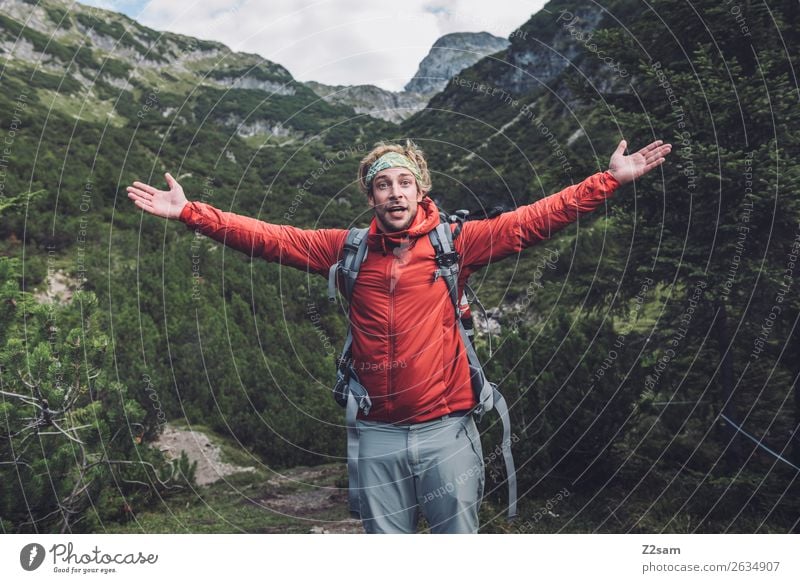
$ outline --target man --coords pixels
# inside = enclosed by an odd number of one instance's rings
[[[427,235],[440,221],[437,207],[427,196],[432,184],[423,153],[410,140],[404,145],[379,143],[360,163],[357,180],[375,214],[366,237],[368,250],[352,292],[349,312],[352,334],[352,365],[371,400],[371,410],[358,412],[358,505],[366,532],[415,532],[420,512],[435,533],[475,533],[478,529],[478,511],[484,488],[484,463],[478,430],[470,413],[476,405],[465,348],[445,281],[434,277],[435,251]],[[454,244],[459,257],[459,289],[473,271],[547,238],[576,219],[600,206],[619,186],[640,177],[662,163],[672,147],[659,140],[626,157],[626,142],[622,140],[610,159],[609,169],[548,197],[492,219],[465,223]],[[167,192],[136,181],[126,191],[138,208],[157,216],[184,221],[185,225],[247,254],[325,276],[341,256],[348,231],[340,229],[304,230],[284,225],[275,225],[218,210],[208,204],[188,201],[180,185],[167,173]]]

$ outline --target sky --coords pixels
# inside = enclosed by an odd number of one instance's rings
[[[144,25],[159,31],[171,31],[203,39],[222,42],[235,51],[253,53],[285,66],[298,81],[312,80],[333,85],[373,84],[388,90],[400,90],[414,75],[420,62],[438,38],[452,32],[486,32],[506,38],[544,5],[545,0],[392,0],[216,0],[83,0],[82,3],[124,13]]]

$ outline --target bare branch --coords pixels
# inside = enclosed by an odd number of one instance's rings
[[[24,462],[19,460],[15,460],[13,461],[0,461],[0,465],[22,465],[26,466],[31,469],[33,469],[31,465],[26,462]]]
[[[156,468],[152,463],[143,461],[121,460],[100,460],[102,461],[95,462],[88,467],[101,464],[130,465],[141,465],[149,467],[152,471],[155,479],[161,486],[161,487],[169,490],[182,489],[184,487],[176,484],[170,485],[160,479]]]
[[[42,408],[40,404],[35,401],[30,397],[14,393],[4,391],[0,391],[0,395],[16,398],[21,400],[27,404],[34,406],[40,409]]]
[[[83,442],[78,439],[71,436],[67,431],[63,429],[53,420],[52,422],[51,420],[52,425],[62,433],[69,439],[80,444],[85,445],[84,442]]]

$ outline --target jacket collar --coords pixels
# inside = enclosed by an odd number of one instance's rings
[[[401,246],[405,242],[410,242],[425,235],[436,227],[440,221],[438,208],[430,198],[426,197],[418,203],[416,216],[407,229],[398,232],[384,233],[378,229],[376,218],[373,218],[368,231],[368,248],[372,250],[380,250],[386,255],[389,249]]]

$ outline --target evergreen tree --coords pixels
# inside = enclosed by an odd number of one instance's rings
[[[175,464],[167,464],[160,453],[143,443],[145,412],[140,402],[130,398],[127,387],[113,379],[109,358],[114,347],[98,324],[97,299],[92,292],[78,291],[67,306],[38,302],[33,294],[19,290],[19,260],[4,257],[0,259],[0,484],[0,526],[4,532],[94,532],[106,521],[133,517],[138,508],[194,479],[186,458]]]

